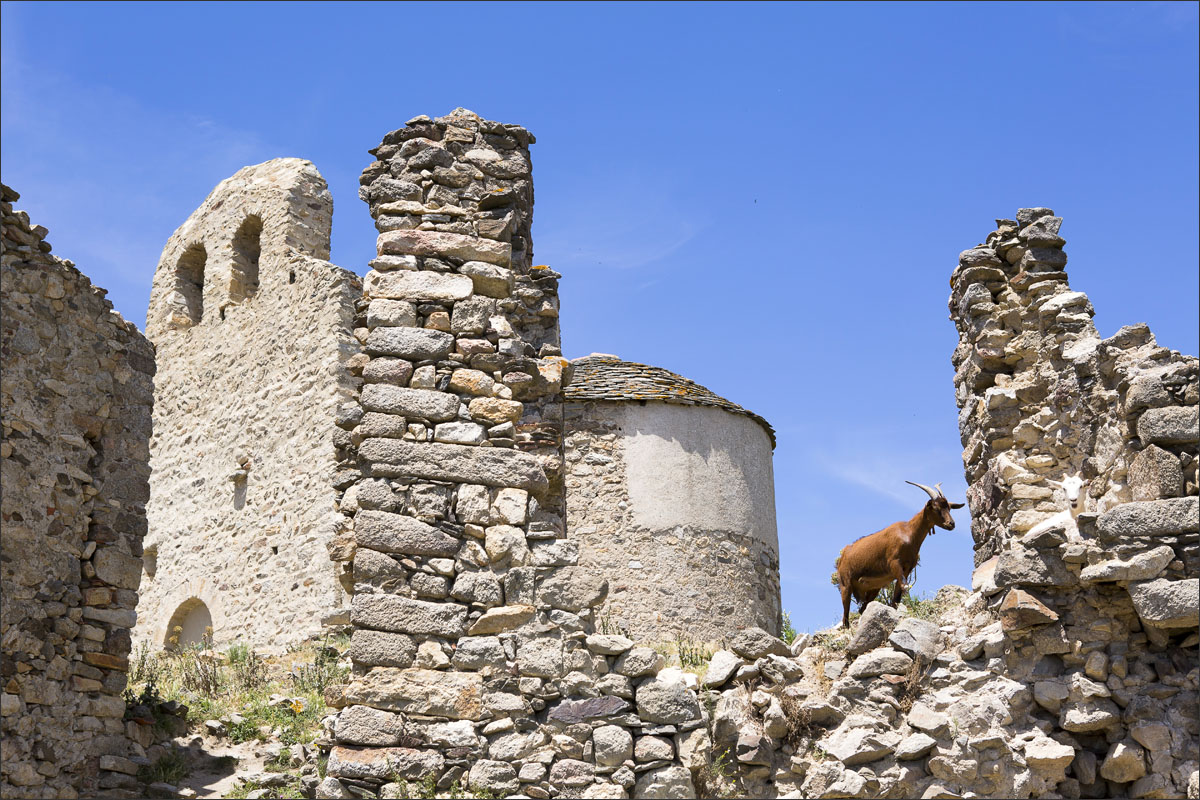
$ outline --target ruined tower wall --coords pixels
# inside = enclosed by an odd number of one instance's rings
[[[3,232],[0,270],[3,436],[0,447],[2,537],[0,617],[3,757],[0,791],[5,797],[74,797],[133,783],[126,732],[124,690],[142,563],[142,540],[145,532],[154,355],[152,345],[135,327],[114,312],[104,293],[69,262],[51,255],[45,227],[31,225],[26,213],[11,208],[18,194],[3,187]]]
[[[680,636],[693,641],[718,641],[746,626],[756,626],[775,634],[780,631],[780,597],[771,438],[756,420],[718,408],[650,402],[569,402],[565,408],[566,436],[568,535],[580,545],[582,562],[599,570],[609,580],[610,592],[601,612],[609,626],[618,626],[636,641],[671,641]]]
[[[326,550],[340,523],[331,480],[338,461],[333,420],[338,406],[352,396],[357,384],[344,365],[359,348],[353,332],[360,281],[353,273],[328,263],[333,198],[313,164],[297,159],[278,159],[245,168],[219,185],[167,242],[155,273],[146,329],[158,350],[147,567],[136,635],[162,647],[179,626],[184,640],[197,640],[210,625],[219,646],[241,641],[272,650],[317,633],[349,600]]]
[[[616,791],[633,784],[633,737],[655,739],[656,755],[640,779],[690,781],[668,736],[701,726],[699,707],[682,683],[655,679],[662,657],[619,636],[591,636],[593,609],[606,598],[607,581],[579,563],[578,547],[565,537],[561,389],[565,366],[558,349],[556,272],[532,265],[529,232],[532,210],[528,132],[518,127],[489,122],[461,109],[436,120],[420,117],[386,136],[361,181],[380,230],[379,255],[363,284],[369,302],[362,393],[338,415],[357,449],[359,478],[344,494],[341,511],[352,521],[353,535],[334,554],[353,563],[352,681],[329,700],[340,707],[328,767],[329,797],[349,786],[372,791],[398,780],[418,781],[430,774],[443,790],[458,780],[482,791],[538,797],[599,782]]]

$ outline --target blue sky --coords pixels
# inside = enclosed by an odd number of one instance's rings
[[[143,326],[152,273],[165,240],[218,182],[243,166],[282,156],[308,157],[321,169],[335,198],[333,261],[361,273],[374,251],[374,233],[356,179],[382,135],[418,114],[443,115],[458,105],[534,131],[535,260],[561,271],[563,347],[569,358],[597,351],[672,369],[765,416],[779,430],[775,467],[784,603],[799,629],[824,627],[841,613],[828,575],[841,545],[917,511],[923,495],[902,481],[941,482],[953,500],[965,496],[949,358],[957,340],[945,306],[956,257],[1019,207],[1045,205],[1063,216],[1072,286],[1091,295],[1102,336],[1132,322],[1148,321],[1163,346],[1197,352],[1198,4],[561,4],[5,4],[2,10],[2,175],[61,256],[73,259],[128,318]],[[957,529],[926,541],[917,592],[970,581],[972,550],[965,508]]]

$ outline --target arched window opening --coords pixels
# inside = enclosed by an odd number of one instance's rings
[[[259,264],[261,252],[261,238],[263,227],[261,218],[256,215],[250,215],[243,222],[233,238],[233,262],[230,291],[231,300],[236,302],[248,299],[257,292],[259,285]]]
[[[203,244],[194,244],[187,247],[177,262],[175,281],[175,294],[173,302],[182,318],[178,321],[184,325],[194,325],[201,322],[203,311],[203,298],[204,276],[207,255]]]
[[[183,602],[174,613],[169,622],[163,646],[170,651],[196,644],[210,643],[213,634],[211,613],[202,600],[193,597]]]

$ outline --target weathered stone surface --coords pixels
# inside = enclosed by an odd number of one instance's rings
[[[861,678],[873,677],[884,674],[904,674],[912,665],[913,659],[906,653],[888,648],[880,648],[857,657],[847,670],[850,677]]]
[[[416,651],[416,645],[412,638],[404,634],[364,629],[355,629],[352,635],[349,653],[352,660],[366,666],[411,667]]]
[[[386,553],[450,557],[455,555],[462,544],[459,540],[440,530],[409,516],[382,511],[364,510],[355,515],[355,535],[358,546]]]
[[[1163,500],[1125,503],[1101,515],[1097,521],[1097,529],[1104,539],[1112,540],[1143,537],[1177,536],[1186,533],[1194,533],[1200,530],[1200,507],[1196,496]]]
[[[937,740],[926,734],[918,732],[912,734],[905,738],[896,745],[894,753],[897,760],[912,760],[924,757],[936,746]]]
[[[335,736],[339,743],[353,745],[381,746],[385,747],[399,745],[406,732],[403,718],[398,714],[361,705],[351,705],[340,712],[335,719]]]
[[[1131,584],[1129,590],[1135,609],[1144,623],[1160,628],[1194,628],[1200,625],[1200,579],[1173,581],[1165,578],[1151,581]]]
[[[385,710],[469,720],[478,720],[482,712],[483,677],[477,673],[452,672],[411,668],[403,669],[376,667],[364,674],[353,678],[342,693],[347,704],[359,704]]]
[[[744,663],[743,659],[732,652],[725,650],[718,650],[713,656],[701,681],[702,686],[716,688],[725,684]]]
[[[729,642],[730,649],[735,653],[749,660],[755,660],[769,654],[787,657],[791,654],[785,642],[758,627],[749,627],[739,631],[732,636]]]
[[[511,244],[458,234],[433,231],[395,230],[379,234],[377,247],[380,255],[389,254],[446,257],[468,261],[479,261],[504,267],[509,266],[511,259]]]
[[[1137,423],[1137,433],[1143,444],[1187,445],[1200,442],[1200,406],[1173,407],[1149,409],[1142,414]]]
[[[453,419],[457,416],[459,405],[458,398],[454,395],[441,392],[418,389],[409,389],[382,383],[372,383],[363,386],[361,394],[361,405],[367,411],[394,414],[410,418],[424,419],[436,422],[442,422]]]
[[[108,547],[96,550],[91,562],[97,578],[107,584],[126,589],[137,589],[141,581],[142,569],[142,560],[128,555],[114,548]]]
[[[889,636],[888,641],[893,647],[907,653],[915,658],[919,657],[927,664],[940,652],[941,633],[936,623],[910,617],[900,620]]]
[[[327,776],[317,785],[314,796],[319,800],[341,800],[355,797],[342,783],[332,776]]]
[[[470,636],[461,638],[457,641],[454,655],[451,662],[455,669],[468,670],[502,669],[506,663],[506,658],[503,647],[496,636]]]
[[[370,271],[364,281],[364,295],[373,298],[397,299],[407,301],[423,301],[446,302],[460,301],[470,297],[473,292],[473,282],[468,276],[428,271],[392,271],[384,272]]]
[[[468,634],[472,636],[500,633],[520,626],[532,619],[536,611],[533,606],[525,605],[510,605],[502,607],[489,609],[471,625]]]
[[[509,763],[491,760],[480,760],[471,765],[468,784],[472,788],[495,793],[502,796],[516,792],[520,785],[515,768]]]
[[[584,567],[565,567],[558,570],[542,582],[537,591],[538,604],[568,611],[575,612],[598,605],[604,601],[608,593],[608,582],[592,570]]]
[[[1145,552],[1137,553],[1127,561],[1111,560],[1084,567],[1080,574],[1080,580],[1084,583],[1091,583],[1113,581],[1140,581],[1151,580],[1158,576],[1162,571],[1175,557],[1173,548],[1164,545]]]
[[[690,771],[681,766],[672,766],[647,771],[638,778],[632,792],[634,797],[650,800],[680,800],[696,797],[692,783]]]
[[[342,778],[380,780],[391,779],[398,777],[418,780],[427,775],[439,773],[444,765],[444,757],[435,751],[418,750],[404,747],[372,748],[336,746],[331,749],[326,768],[327,774]]]
[[[662,655],[651,648],[641,647],[635,647],[616,659],[613,669],[617,673],[632,678],[636,678],[657,673],[662,667],[665,661]]]
[[[451,334],[431,329],[402,327],[379,327],[371,331],[364,346],[367,352],[374,356],[394,356],[415,361],[443,358],[450,353],[454,343],[454,338]]]
[[[601,697],[581,700],[564,700],[555,705],[548,713],[548,718],[566,724],[574,724],[582,722],[613,717],[624,713],[630,709],[630,704],[622,698],[610,695]]]
[[[1111,700],[1102,697],[1101,696],[1069,703],[1064,706],[1060,718],[1060,726],[1074,733],[1088,733],[1107,730],[1119,724],[1121,719],[1120,710]]]
[[[1059,616],[1034,596],[1019,589],[1011,589],[1001,602],[1000,611],[1002,625],[1005,630],[1016,630],[1057,621]]]
[[[562,644],[560,640],[553,638],[541,638],[520,642],[517,653],[517,664],[520,675],[552,679],[560,678],[564,674]]]
[[[832,761],[818,764],[808,771],[802,789],[802,797],[811,798],[845,798],[862,796],[866,785],[866,780],[856,772],[845,768],[841,763]]]
[[[881,759],[893,753],[900,740],[899,734],[892,732],[878,732],[868,727],[847,727],[838,729],[821,740],[819,746],[827,753],[848,766],[870,763]]]
[[[633,647],[633,641],[622,635],[590,634],[586,640],[586,645],[591,652],[606,655],[620,655]]]
[[[681,681],[669,681],[655,678],[646,681],[636,689],[636,701],[638,714],[643,720],[664,724],[678,724],[700,718],[700,708],[695,694]]]
[[[576,759],[567,758],[554,761],[550,774],[550,781],[553,785],[571,788],[576,788],[592,784],[595,773],[594,765],[584,761]]]
[[[470,277],[474,285],[474,291],[478,294],[495,298],[502,298],[507,297],[511,294],[513,286],[513,274],[511,270],[483,262],[477,261],[467,261],[459,268],[459,272]]]
[[[421,601],[394,595],[370,594],[359,594],[352,599],[351,616],[353,624],[360,627],[400,633],[433,635],[454,638],[465,634],[467,629],[467,608],[458,604]]]
[[[535,457],[515,450],[499,448],[485,448],[448,444],[414,443],[392,439],[375,438],[365,440],[358,450],[362,457],[374,463],[373,470],[378,474],[407,476],[493,486],[521,488],[530,491],[544,491],[548,486],[546,475]]]
[[[616,766],[633,757],[633,737],[625,728],[613,725],[606,725],[596,728],[593,732],[593,746],[594,754],[597,764],[604,766]]]
[[[491,572],[461,572],[456,579],[450,593],[452,597],[488,608],[500,605],[503,601],[503,595],[500,583]]]
[[[369,328],[392,326],[416,327],[417,323],[416,309],[414,303],[403,300],[387,299],[375,299],[370,302],[367,314],[367,323]]]
[[[857,621],[853,634],[847,646],[847,652],[851,655],[858,655],[881,645],[886,640],[892,629],[900,619],[899,612],[887,605],[872,600]]]
[[[1184,479],[1179,457],[1157,446],[1149,445],[1135,456],[1129,470],[1129,481],[1134,501],[1150,501],[1184,495]]]
[[[520,420],[524,406],[521,402],[494,397],[479,397],[470,401],[468,408],[472,418],[494,426],[510,422],[514,423]]]
[[[1047,737],[1040,737],[1025,744],[1024,751],[1026,763],[1037,774],[1042,777],[1055,782],[1060,781],[1065,777],[1065,771],[1075,758],[1075,749],[1067,745],[1061,744]]]
[[[1144,751],[1141,746],[1130,740],[1126,740],[1112,744],[1100,768],[1100,775],[1107,780],[1117,783],[1127,783],[1142,777],[1146,772]]]

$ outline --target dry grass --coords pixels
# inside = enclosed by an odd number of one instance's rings
[[[896,698],[901,712],[907,714],[911,709],[917,699],[922,695],[923,681],[930,665],[922,657],[917,656],[904,676],[903,681],[897,684],[897,693]]]

